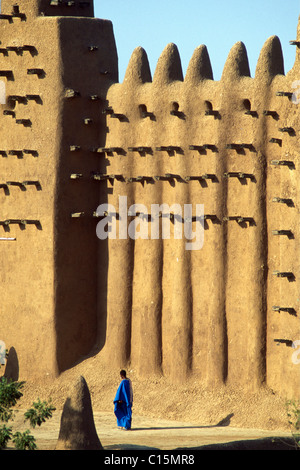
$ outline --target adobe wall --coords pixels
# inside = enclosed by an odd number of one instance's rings
[[[21,1],[1,0],[1,13],[10,15],[14,6],[18,6],[22,14],[26,15],[26,18],[34,18],[39,15],[44,16],[65,16],[94,17],[94,7],[93,0],[75,0],[71,1],[67,0],[23,0]]]
[[[174,381],[194,375],[209,387],[227,384],[253,390],[266,383],[276,391],[293,396],[299,395],[299,365],[292,362],[293,342],[300,340],[299,321],[299,154],[299,106],[292,97],[299,74],[300,45],[296,45],[296,61],[292,70],[285,76],[280,41],[276,36],[269,38],[262,49],[254,77],[250,77],[246,47],[241,43],[235,44],[230,52],[220,81],[215,81],[206,46],[196,48],[184,77],[177,47],[170,43],[162,53],[152,78],[145,50],[138,48],[133,52],[123,83],[118,83],[117,53],[111,22],[93,18],[93,2],[60,2],[25,0],[18,10],[13,1],[2,0],[0,63],[8,102],[1,106],[1,210],[0,237],[14,239],[0,241],[1,279],[1,340],[17,351],[22,379],[60,374],[90,353],[100,355],[116,368],[130,366],[142,374],[164,374]],[[204,204],[204,244],[200,250],[186,250],[186,237],[176,238],[174,230],[183,227],[177,216],[171,222],[171,237],[151,239],[151,221],[142,219],[150,238],[130,238],[126,230],[114,239],[99,240],[96,235],[97,224],[105,219],[97,211],[98,204],[109,203],[116,211],[111,220],[116,220],[117,234],[124,220],[130,223],[142,220],[120,212],[119,196],[126,196],[128,209],[133,203],[144,205],[150,212],[151,204],[194,204]],[[162,210],[161,224],[167,214]]]
[[[17,13],[13,8],[14,2],[2,1],[1,34],[1,71],[9,71],[9,77],[1,76],[6,86],[6,104],[1,105],[1,184],[13,181],[13,185],[0,185],[1,213],[0,237],[13,239],[0,241],[1,277],[1,337],[8,349],[13,346],[17,352],[20,374],[23,378],[57,374],[69,367],[81,356],[88,353],[95,343],[97,328],[97,239],[95,235],[96,222],[93,213],[98,204],[99,190],[89,179],[90,170],[102,168],[99,159],[92,149],[104,142],[104,130],[99,110],[100,95],[117,75],[116,56],[111,22],[89,18],[33,16],[45,2],[22,2]],[[17,223],[8,221],[16,218]],[[103,74],[108,70],[110,75]]]
[[[1,274],[1,335],[7,347],[14,346],[18,354],[21,370],[27,371],[39,369],[47,371],[55,369],[55,323],[54,319],[55,303],[53,288],[55,281],[54,236],[54,223],[53,219],[57,168],[57,156],[60,152],[61,130],[60,108],[59,103],[62,86],[60,78],[59,62],[51,58],[49,43],[57,50],[59,46],[59,32],[56,21],[48,22],[46,42],[43,22],[35,26],[18,18],[11,20],[1,19],[1,52],[0,56],[1,70],[13,72],[12,78],[1,78],[6,84],[6,104],[1,105],[1,183],[13,182],[21,184],[2,186],[0,191],[1,203],[1,237],[11,237],[17,240],[0,242]],[[41,78],[37,75],[28,75],[26,70],[35,68],[45,69],[48,78]],[[10,219],[36,221],[36,223],[9,223]],[[30,180],[33,184],[21,185]],[[41,364],[35,359],[41,356]],[[17,46],[21,49],[10,49]]]
[[[186,239],[154,240],[108,240],[109,257],[107,291],[106,355],[117,367],[128,362],[141,373],[162,372],[174,380],[194,374],[210,387],[222,383],[254,390],[265,383],[282,393],[299,394],[299,366],[292,362],[292,344],[299,336],[299,259],[298,186],[299,107],[288,96],[277,96],[277,91],[294,92],[293,85],[299,72],[298,49],[295,67],[285,77],[280,40],[275,36],[266,41],[258,61],[255,76],[251,79],[245,46],[241,42],[234,45],[229,55],[220,81],[214,81],[206,46],[197,47],[184,78],[176,45],[169,44],[161,55],[152,79],[145,51],[139,47],[133,52],[123,83],[112,86],[107,94],[108,104],[115,114],[107,116],[108,131],[105,147],[123,150],[103,153],[108,165],[107,173],[116,177],[107,180],[109,203],[118,209],[119,195],[127,196],[128,207],[134,203],[144,204],[150,213],[151,204],[195,204],[203,204],[206,217],[204,243],[202,250],[190,251],[185,250]],[[275,197],[293,199],[291,204],[272,202]],[[288,278],[275,276],[274,271],[293,273]],[[145,105],[149,114],[141,118],[139,105]],[[179,114],[170,113],[174,102],[179,105]],[[274,234],[277,230],[291,231],[291,236]],[[162,146],[175,146],[175,151],[161,150]],[[201,180],[191,178],[201,175],[209,175]],[[288,161],[287,165],[277,165],[277,161]],[[292,127],[291,133],[279,130]],[[246,177],[237,177],[241,171]]]

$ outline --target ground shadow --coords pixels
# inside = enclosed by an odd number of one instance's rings
[[[189,447],[189,451],[204,450],[298,450],[294,440],[292,438],[278,437],[271,437],[267,438],[248,440],[228,442],[227,443],[213,444],[190,448]],[[176,451],[180,451],[181,449],[177,447]],[[186,450],[186,448],[183,449]]]
[[[131,431],[147,431],[152,430],[181,429],[203,429],[208,428],[223,427],[228,426],[230,425],[230,421],[231,419],[234,415],[232,412],[216,424],[215,425],[197,426],[199,425],[191,426],[164,426],[148,427],[132,428]]]
[[[114,444],[116,445],[104,446],[104,450],[106,451],[115,450],[121,450],[119,451],[128,450],[138,450],[136,451],[145,450],[152,450],[159,451],[160,449],[155,447],[145,446],[140,445],[122,444]]]

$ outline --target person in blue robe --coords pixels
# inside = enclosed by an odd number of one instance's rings
[[[117,426],[123,429],[127,430],[131,430],[132,415],[133,395],[131,381],[126,377],[126,373],[125,369],[120,371],[121,382],[116,393],[114,400],[114,413],[117,419]]]

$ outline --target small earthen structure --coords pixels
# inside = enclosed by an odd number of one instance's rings
[[[1,322],[0,339],[17,352],[21,378],[56,376],[90,354],[99,354],[115,368],[130,365],[140,373],[163,374],[173,380],[195,375],[211,388],[224,384],[255,390],[265,384],[284,395],[299,396],[300,366],[293,358],[300,337],[299,272],[299,168],[300,128],[298,94],[300,75],[300,26],[291,46],[297,51],[294,67],[285,75],[280,39],[271,36],[262,48],[254,76],[250,75],[246,47],[240,42],[232,46],[219,81],[214,80],[207,48],[202,45],[195,50],[184,77],[177,47],[170,43],[162,53],[152,77],[145,51],[139,46],[133,53],[122,84],[118,82],[118,57],[111,21],[94,18],[93,1],[2,0],[0,20],[0,109],[0,198]],[[120,196],[126,198],[128,209],[135,203],[150,210],[152,204],[161,205],[160,219],[169,218],[170,237],[150,237],[150,219],[128,211],[125,221],[149,228],[148,236],[131,237],[123,231],[124,214],[120,214]],[[164,207],[204,204],[204,242],[201,249],[187,250],[185,237],[176,237],[175,228],[185,223]],[[95,232],[105,215],[96,210],[102,204],[107,204],[109,215],[118,235],[100,239]]]

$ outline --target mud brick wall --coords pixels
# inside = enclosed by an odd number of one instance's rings
[[[201,45],[195,50],[184,77],[177,47],[170,43],[162,53],[152,77],[146,53],[140,46],[134,50],[123,81],[119,84],[116,47],[111,22],[93,18],[93,2],[28,1],[21,2],[2,1],[0,60],[1,79],[6,88],[6,103],[1,105],[1,236],[15,239],[0,241],[1,277],[1,338],[17,350],[22,377],[56,375],[90,354],[100,354],[114,367],[132,367],[142,374],[164,374],[174,381],[195,375],[208,387],[219,387],[222,383],[254,391],[265,384],[286,395],[296,396],[299,392],[299,365],[292,361],[295,343],[299,339],[299,105],[297,101],[297,83],[300,73],[300,30],[291,46],[296,50],[295,66],[285,75],[280,39],[270,37],[263,46],[254,75],[250,74],[246,48],[243,43],[235,44],[229,54],[220,80],[215,82],[207,48]],[[127,206],[140,203],[150,211],[152,204],[204,205],[204,244],[200,250],[186,250],[186,238],[175,238],[176,218],[172,219],[169,239],[151,238],[151,220],[143,221],[150,237],[131,239],[126,232],[120,237],[98,240],[95,227],[104,218],[96,210],[100,204],[107,203],[116,209],[115,219],[118,235],[122,219],[119,206],[120,196],[127,197]],[[128,223],[136,219],[128,215]]]
[[[18,9],[22,18],[34,18],[39,15],[44,16],[51,16],[92,17],[94,16],[94,7],[93,0],[21,0],[16,2],[9,0],[3,0],[1,3],[1,13],[7,15],[11,15],[12,11]]]
[[[21,377],[30,377],[56,374],[72,365],[83,354],[87,354],[95,343],[97,327],[97,241],[93,213],[99,201],[98,186],[82,180],[80,176],[91,169],[99,170],[99,160],[90,149],[103,144],[105,137],[100,108],[100,94],[116,76],[113,33],[110,22],[90,18],[34,16],[43,8],[50,14],[49,2],[20,2],[17,11],[14,2],[2,1],[0,70],[6,89],[6,103],[1,105],[1,141],[0,237],[16,238],[12,241],[0,241],[1,272],[1,336],[7,347],[14,347],[17,353]],[[103,67],[111,73],[110,79],[102,73]],[[84,219],[77,220],[77,214],[84,212]],[[77,5],[66,10],[79,12]],[[8,76],[3,76],[3,71],[10,71]]]
[[[116,83],[107,92],[107,137],[102,157],[106,162],[108,179],[99,183],[108,188],[108,202],[117,209],[120,195],[126,196],[128,205],[142,203],[150,210],[151,204],[193,204],[204,203],[205,221],[204,245],[201,250],[186,251],[184,239],[113,239],[108,240],[109,261],[107,275],[106,310],[107,316],[103,335],[104,353],[116,366],[129,362],[141,373],[150,370],[181,380],[193,373],[209,386],[224,384],[255,390],[265,383],[284,393],[298,394],[300,368],[292,361],[293,343],[299,337],[299,250],[298,195],[299,179],[298,125],[299,108],[292,95],[299,68],[299,47],[294,68],[285,76],[280,40],[275,35],[267,41],[261,51],[254,77],[250,77],[246,47],[241,43],[235,44],[230,52],[220,81],[215,82],[206,46],[196,48],[184,78],[177,47],[171,43],[163,51],[152,78],[145,50],[138,48],[133,52],[123,83]]]

